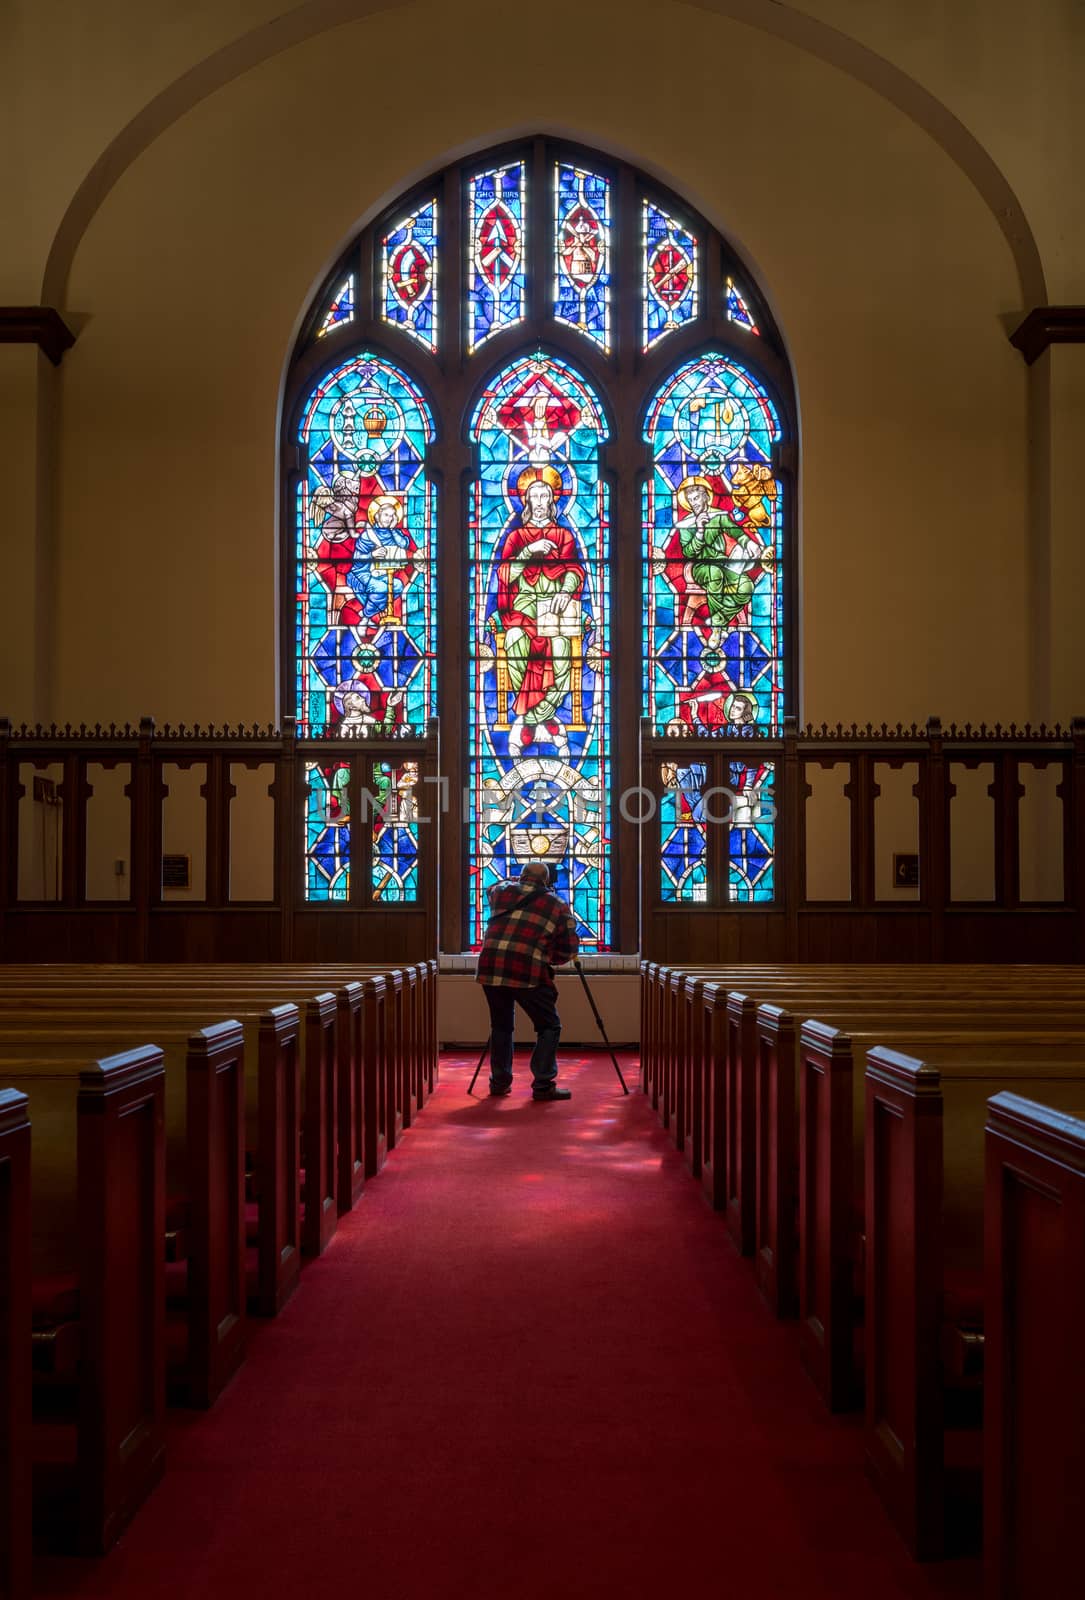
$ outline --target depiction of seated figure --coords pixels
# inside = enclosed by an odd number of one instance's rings
[[[412,549],[411,541],[402,526],[402,504],[398,495],[377,495],[369,504],[365,527],[357,533],[352,564],[347,575],[347,584],[358,598],[363,617],[369,621],[394,622],[399,620],[400,603],[410,572]]]

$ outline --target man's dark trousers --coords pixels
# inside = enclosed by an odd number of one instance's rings
[[[483,985],[491,1018],[490,1091],[501,1092],[508,1089],[512,1082],[515,1011],[517,1002],[524,1010],[535,1028],[537,1038],[531,1061],[534,1094],[543,1094],[553,1090],[557,1076],[556,1052],[560,1034],[560,1021],[556,1007],[556,991],[547,985],[530,988]]]

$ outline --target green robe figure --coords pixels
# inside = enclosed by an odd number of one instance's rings
[[[763,546],[725,512],[712,507],[710,487],[702,480],[691,478],[684,481],[677,491],[680,502],[688,506],[688,515],[677,523],[682,552],[689,562],[687,577],[703,594],[708,606],[710,629],[708,643],[710,648],[720,648],[727,629],[750,602],[756,582],[750,571],[765,560],[766,552]]]

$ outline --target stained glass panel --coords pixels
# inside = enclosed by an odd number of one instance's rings
[[[585,382],[568,364],[540,353],[512,363],[490,384],[474,415],[471,437],[478,446],[479,475],[472,486],[469,511],[470,633],[468,741],[470,796],[470,939],[479,943],[488,914],[487,891],[532,859],[548,860],[557,870],[556,891],[573,907],[584,948],[606,949],[610,945],[609,778],[610,747],[608,495],[600,473],[600,445],[608,437],[599,403]]]
[[[645,199],[643,206],[643,346],[648,350],[668,333],[692,320],[697,314],[699,302],[698,251],[696,238],[659,207]]]
[[[732,761],[729,765],[729,787],[735,798],[730,803],[728,898],[733,902],[744,903],[768,902],[774,898],[775,838],[775,812],[773,797],[775,772],[773,763],[747,764]]]
[[[382,317],[385,322],[400,327],[433,352],[437,347],[438,323],[438,302],[437,201],[433,200],[405,218],[381,242]]]
[[[318,337],[323,337],[339,324],[353,320],[354,315],[355,281],[352,273],[343,281],[318,330]]]
[[[779,420],[764,390],[744,367],[721,356],[688,361],[661,387],[649,409],[644,435],[652,451],[653,470],[642,491],[645,540],[645,711],[657,733],[725,733],[736,738],[779,732],[784,714],[783,681],[782,487],[772,470],[772,449],[780,437]],[[735,802],[731,824],[732,899],[765,898],[765,884],[771,885],[771,865],[756,867],[761,847],[771,852],[772,822],[759,820],[752,835],[734,820],[757,810],[751,799],[745,810]],[[698,877],[668,866],[668,848],[676,861],[692,860],[697,850],[681,828],[705,830],[686,780],[676,776],[672,832],[665,831],[662,890],[666,898],[697,898]],[[735,794],[764,786],[766,768],[736,764],[747,776]]]
[[[424,473],[424,453],[434,434],[429,407],[408,378],[393,365],[364,352],[333,370],[310,395],[298,433],[309,465],[297,493],[296,548],[297,717],[299,738],[347,738],[368,734],[422,733],[435,707],[435,614],[434,610],[435,494]]]
[[[745,300],[737,288],[732,278],[728,277],[725,285],[726,312],[728,320],[745,327],[751,332],[756,334],[760,331],[755,323]]]
[[[473,176],[469,184],[467,256],[468,349],[473,351],[494,334],[524,319],[526,308],[525,233],[525,166],[519,162]]]
[[[611,304],[610,231],[610,186],[607,179],[564,163],[557,163],[555,175],[555,280],[554,313],[557,320],[585,333],[605,351],[610,349]]]
[[[306,764],[305,833],[305,897],[307,901],[326,901],[347,902],[350,890],[350,847],[349,764],[332,760],[326,763],[310,762]]]
[[[380,762],[373,764],[370,789],[373,801],[372,870],[373,900],[388,903],[417,903],[419,887],[419,850],[417,796],[419,779],[418,762],[408,761],[399,764]]]
[[[664,765],[662,774],[664,785],[660,806],[661,869],[660,897],[663,902],[705,902],[707,898],[707,840],[705,828],[703,792],[706,784],[707,766],[703,761],[682,760]]]

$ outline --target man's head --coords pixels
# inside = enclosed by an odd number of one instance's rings
[[[549,484],[544,481],[538,480],[531,483],[526,494],[526,512],[525,519],[538,526],[545,525],[554,520],[554,494]]]
[[[541,885],[543,887],[549,887],[550,881],[550,869],[547,863],[543,861],[534,861],[526,864],[521,869],[520,878],[521,882]]]

